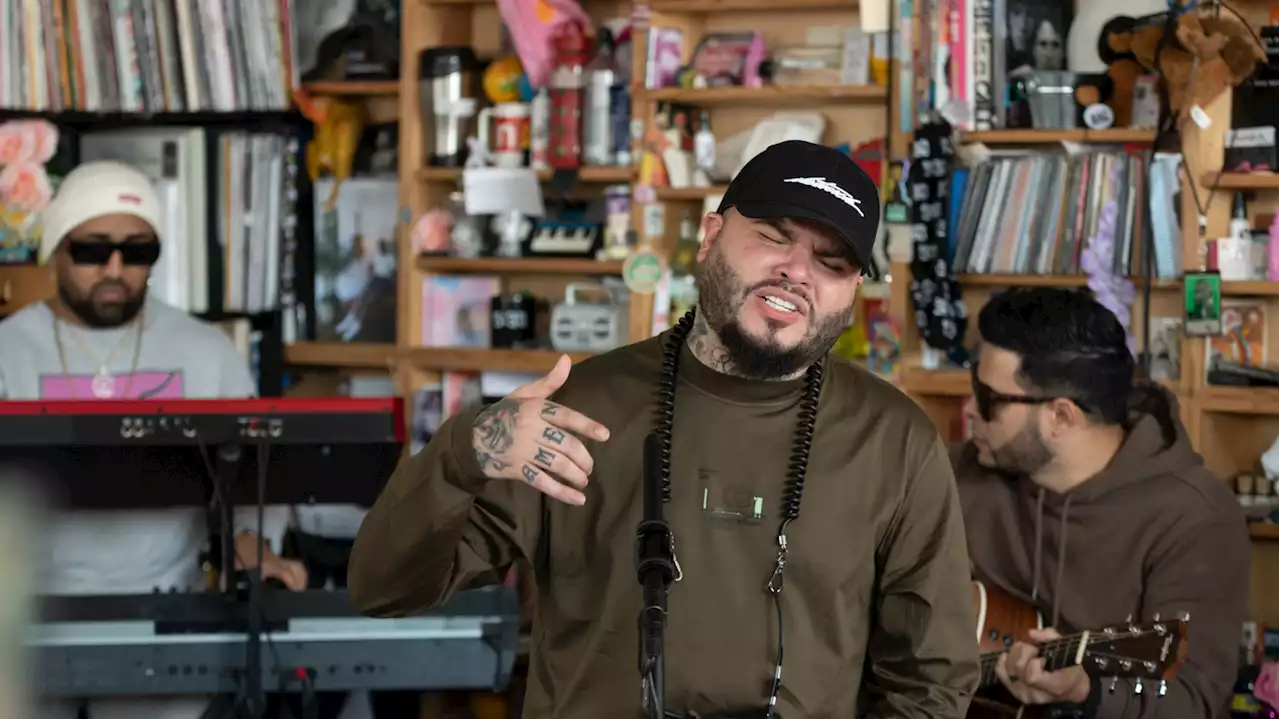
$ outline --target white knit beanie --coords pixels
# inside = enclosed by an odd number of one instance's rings
[[[70,231],[86,221],[109,214],[126,214],[135,216],[148,222],[158,236],[161,223],[160,203],[149,178],[131,165],[113,161],[96,161],[80,165],[65,177],[50,203],[41,214],[42,231],[39,262],[45,263]]]

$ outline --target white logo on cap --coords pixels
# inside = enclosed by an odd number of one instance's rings
[[[797,177],[784,180],[784,182],[801,184],[821,190],[837,198],[854,209],[862,217],[866,217],[860,207],[861,201],[835,183],[819,177]]]

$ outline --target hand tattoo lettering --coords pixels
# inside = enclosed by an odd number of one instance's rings
[[[543,433],[543,439],[556,444],[561,444],[565,436],[564,431],[553,427],[547,427]]]
[[[555,454],[544,448],[539,447],[534,458],[534,462],[546,468],[550,468],[555,459]]]
[[[545,403],[540,413],[542,417],[551,417],[556,416],[558,408],[557,405],[550,403]]]
[[[533,484],[536,480],[539,473],[537,469],[531,465],[526,464],[522,468],[522,474],[525,481],[529,484]]]
[[[514,442],[514,430],[516,426],[520,405],[517,400],[502,399],[481,411],[476,418],[475,427],[481,445],[493,455],[501,455],[510,450]]]
[[[511,467],[510,463],[497,458],[488,451],[480,450],[476,450],[475,453],[476,460],[482,471],[494,471],[501,472]]]

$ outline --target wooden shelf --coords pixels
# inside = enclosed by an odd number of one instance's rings
[[[332,96],[357,96],[394,95],[399,93],[399,80],[378,80],[376,81],[328,81],[305,83],[303,87],[309,93],[313,95]]]
[[[776,86],[760,87],[667,88],[637,91],[637,101],[664,102],[694,105],[782,105],[852,103],[857,102],[884,102],[888,96],[887,88],[877,85],[814,86],[802,85]]]
[[[600,261],[591,259],[565,258],[471,258],[420,256],[417,260],[417,267],[422,272],[440,274],[532,274],[555,275],[589,275],[598,276],[621,275],[623,261]]]
[[[553,367],[562,353],[552,350],[521,350],[474,348],[419,347],[402,351],[402,356],[412,364],[423,369],[442,371],[483,371],[529,373],[545,373]],[[568,353],[573,361],[577,362],[592,356],[591,354]]]
[[[792,12],[822,10],[826,11],[857,10],[859,5],[853,0],[800,0],[790,3],[779,3],[772,0],[652,0],[649,5],[652,11],[667,14],[690,13],[710,13],[735,11],[776,12]]]
[[[1081,287],[1087,283],[1087,277],[1080,275],[1040,275],[1018,274],[956,274],[957,281],[966,286],[1028,286],[1051,287]]]
[[[1042,275],[1020,274],[957,274],[957,279],[962,285],[975,286],[1010,287],[1014,286],[1039,287],[1086,287],[1088,280],[1087,275]],[[1181,280],[1172,280],[1156,279],[1151,286],[1155,289],[1181,288]],[[1129,278],[1137,285],[1141,286],[1145,284],[1143,278]]]
[[[628,184],[635,178],[635,169],[628,167],[581,167],[578,172],[578,181],[586,183],[611,183]],[[425,167],[418,172],[418,179],[427,182],[462,182],[462,168],[450,167]],[[549,181],[555,174],[549,170],[543,170],[538,172],[542,181]]]
[[[1274,296],[1280,295],[1280,283],[1273,281],[1260,280],[1258,281],[1223,281],[1221,290],[1223,296]]]
[[[1280,410],[1280,389],[1264,387],[1244,387],[1206,386],[1196,391],[1194,401],[1202,411],[1222,414],[1265,415],[1274,418]]]
[[[1202,185],[1221,190],[1273,190],[1280,189],[1280,175],[1273,172],[1209,172],[1202,177]]]
[[[344,368],[369,368],[388,369],[393,365],[397,354],[397,347],[391,344],[346,343],[336,342],[300,342],[284,346],[285,364],[297,366],[314,366]]]
[[[1003,130],[973,131],[961,133],[961,141],[968,143],[1003,144],[1041,144],[1065,142],[1092,143],[1152,143],[1155,138],[1155,129],[1118,129],[1098,130],[1076,129],[1062,130],[1007,129]]]
[[[901,389],[908,394],[922,396],[935,396],[968,398],[972,393],[972,380],[969,370],[956,368],[932,370],[923,368],[919,365],[919,356],[913,356],[903,363]]]
[[[654,188],[657,198],[661,201],[700,201],[710,196],[721,195],[727,190],[727,186],[716,186],[712,187],[699,187],[677,188],[666,187]]]
[[[1280,525],[1256,522],[1249,524],[1250,535],[1253,539],[1260,540],[1275,540],[1280,539]]]

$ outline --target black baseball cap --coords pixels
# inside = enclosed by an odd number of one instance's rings
[[[867,275],[878,276],[872,254],[880,218],[880,202],[876,182],[848,156],[833,148],[793,139],[770,146],[747,162],[727,188],[717,212],[722,214],[732,207],[744,216],[756,220],[785,219],[808,220],[828,228],[846,243]]]

